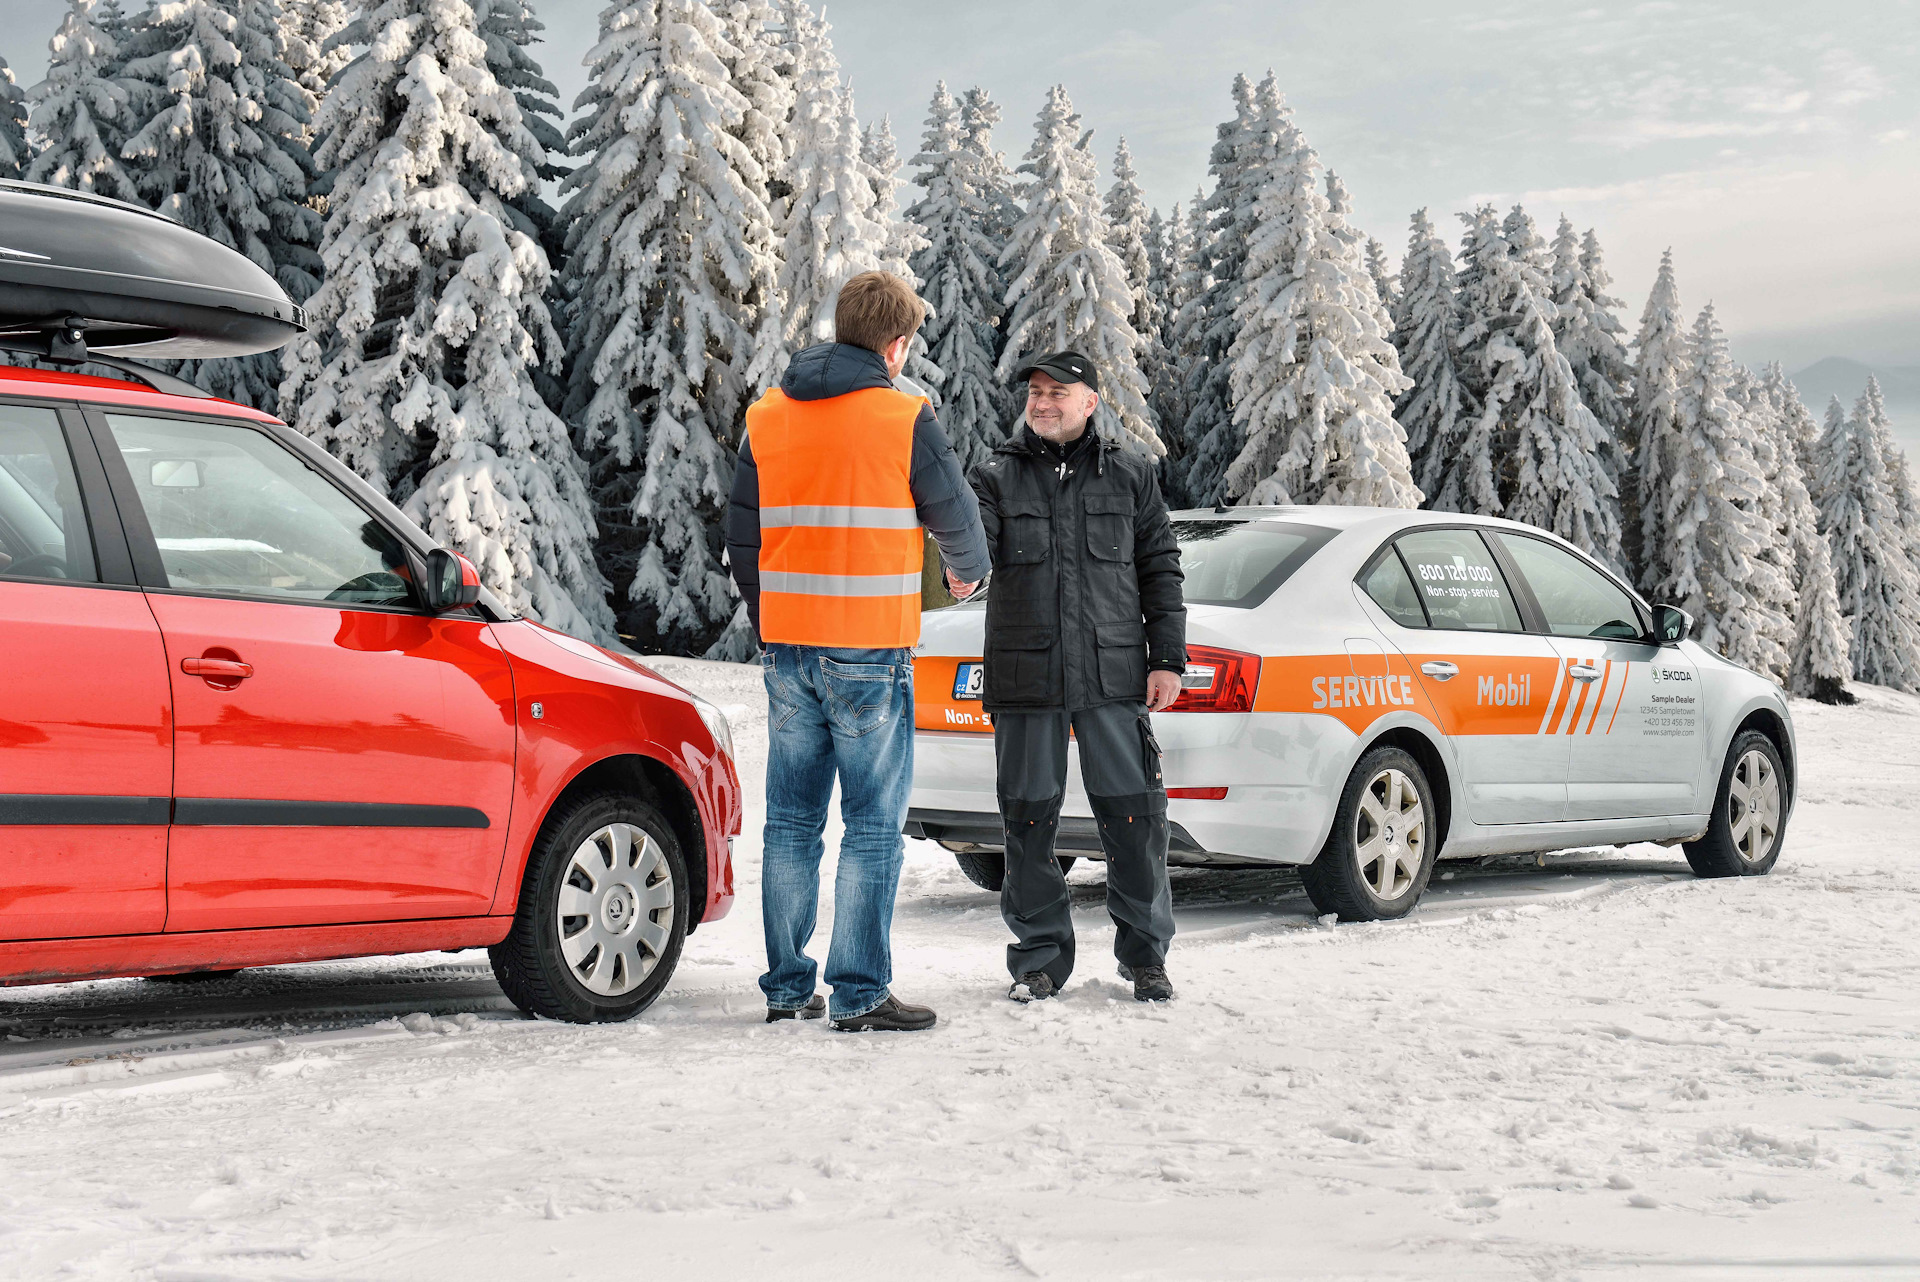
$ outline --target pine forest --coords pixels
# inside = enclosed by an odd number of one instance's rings
[[[1125,138],[1097,142],[1063,84],[1048,88],[1030,128],[1008,120],[987,88],[933,85],[923,122],[861,118],[822,9],[799,0],[637,0],[601,10],[584,93],[566,105],[545,75],[535,0],[67,0],[42,83],[23,86],[0,57],[0,175],[141,204],[250,257],[310,313],[311,330],[276,354],[168,366],[216,395],[271,411],[330,451],[475,565],[498,598],[562,631],[644,652],[747,658],[754,640],[727,572],[720,528],[746,410],[802,347],[831,339],[833,299],[848,276],[879,268],[908,277],[930,308],[903,377],[931,399],[962,463],[975,465],[1020,425],[1014,370],[1035,353],[1072,347],[1097,364],[1103,396],[1095,430],[1155,460],[1170,507],[1340,503],[1498,515],[1554,532],[1694,619],[1696,639],[1803,696],[1843,702],[1850,678],[1920,692],[1920,505],[1878,387],[1810,409],[1777,364],[1754,370],[1735,363],[1711,302],[1689,312],[1669,253],[1633,319],[1593,231],[1516,206],[1412,211],[1401,257],[1354,224],[1348,188],[1309,141],[1273,74],[1228,85],[1202,188],[1164,212],[1146,201]]]

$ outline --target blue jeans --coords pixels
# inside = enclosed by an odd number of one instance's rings
[[[762,881],[763,921],[770,970],[759,980],[770,1009],[799,1010],[813,997],[817,967],[805,951],[815,929],[825,823],[836,772],[840,781],[844,830],[835,885],[835,917],[825,970],[831,1018],[844,1019],[868,1013],[888,997],[891,977],[890,927],[903,851],[902,831],[911,789],[914,746],[912,656],[910,649],[836,649],[773,643],[761,658],[769,700],[769,745]]]

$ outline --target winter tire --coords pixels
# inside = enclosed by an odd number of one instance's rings
[[[956,861],[965,876],[976,885],[985,890],[999,892],[1003,886],[1005,874],[1005,857],[1003,851],[983,851],[977,852],[953,851]],[[1078,855],[1055,856],[1064,877],[1077,862]]]
[[[488,950],[495,976],[509,999],[528,1013],[576,1023],[613,1022],[629,1019],[650,1005],[669,982],[684,945],[690,888],[680,847],[671,828],[653,806],[631,796],[597,792],[565,802],[549,818],[528,861],[511,934]]]
[[[1697,877],[1763,876],[1772,870],[1780,852],[1787,814],[1785,774],[1777,747],[1765,734],[1749,730],[1735,736],[1721,773],[1710,824],[1703,838],[1684,844],[1685,855]]]
[[[1383,746],[1365,754],[1350,775],[1343,790],[1329,837],[1314,863],[1302,871],[1303,882],[1316,909],[1349,922],[1398,919],[1412,912],[1426,889],[1437,853],[1432,817],[1435,813],[1430,787],[1419,764],[1401,749]]]

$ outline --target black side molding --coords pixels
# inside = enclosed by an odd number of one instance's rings
[[[91,826],[96,825],[163,826],[168,824],[171,798],[133,796],[0,794],[0,826]]]
[[[187,798],[175,798],[173,823],[181,826],[341,827],[392,827],[486,829],[491,824],[485,811],[461,806],[280,800]]]

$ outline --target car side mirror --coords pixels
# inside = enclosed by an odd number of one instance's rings
[[[427,609],[439,614],[478,602],[481,584],[477,568],[463,555],[445,548],[435,548],[426,557],[426,580],[423,586],[423,595]]]
[[[1686,611],[1672,605],[1655,605],[1652,610],[1655,637],[1660,645],[1675,645],[1689,637],[1693,620]]]

